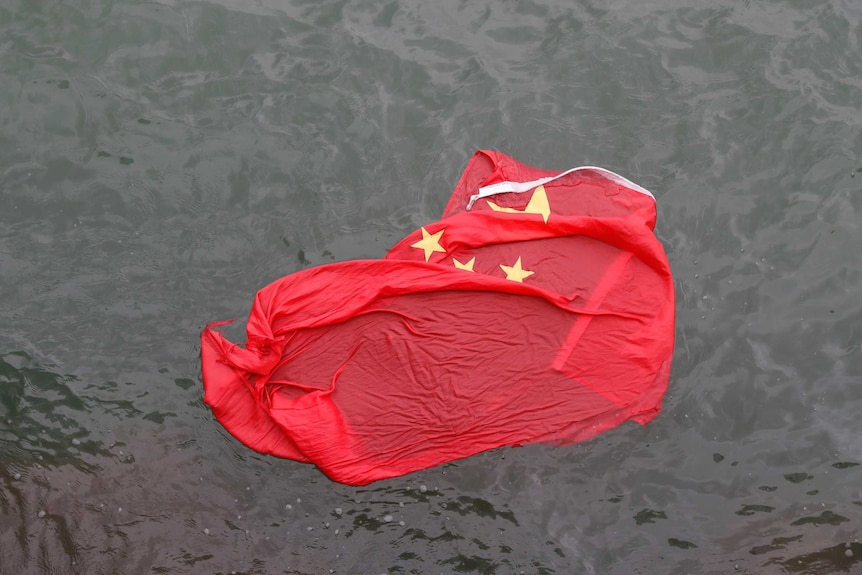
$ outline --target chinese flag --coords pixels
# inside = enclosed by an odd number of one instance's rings
[[[560,173],[534,169],[496,152],[477,152],[462,177],[441,220],[416,231],[392,248],[385,259],[344,262],[305,270],[280,279],[258,292],[248,323],[245,348],[228,342],[211,324],[201,334],[205,399],[225,428],[249,447],[266,453],[315,464],[333,480],[360,485],[426,468],[501,446],[540,442],[562,444],[585,440],[630,419],[645,424],[657,415],[667,385],[673,342],[674,304],[672,278],[662,247],[654,235],[655,201],[649,191],[600,168],[581,168]]]

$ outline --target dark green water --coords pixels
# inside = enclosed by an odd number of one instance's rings
[[[423,2],[232,0],[204,1],[0,0],[0,574],[57,573],[483,573],[709,574],[862,573],[862,95],[862,5],[857,0],[744,2],[735,0]],[[198,335],[205,322],[246,316],[256,289],[285,274],[332,260],[382,256],[398,238],[439,216],[462,169],[476,148],[494,148],[541,168],[604,165],[653,191],[658,199],[659,231],[676,276],[678,315],[674,369],[663,415],[645,429],[630,423],[583,445],[500,450],[364,488],[333,484],[313,467],[255,454],[225,434],[202,401]]]

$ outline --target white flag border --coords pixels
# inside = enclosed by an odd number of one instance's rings
[[[578,171],[588,170],[599,172],[615,183],[621,185],[648,196],[655,202],[655,197],[651,192],[620,175],[607,169],[595,166],[581,166],[567,170],[556,175],[526,182],[505,181],[479,188],[479,193],[471,195],[465,210],[469,211],[478,199],[484,198],[504,193],[523,193]]]

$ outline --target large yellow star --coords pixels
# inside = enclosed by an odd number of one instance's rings
[[[445,253],[446,250],[440,245],[439,241],[444,232],[444,228],[434,234],[430,234],[423,226],[421,229],[423,239],[411,245],[412,248],[423,249],[426,263],[433,252],[441,252]]]
[[[475,262],[475,256],[468,261],[468,262],[464,263],[460,262],[457,258],[453,258],[453,263],[455,268],[459,269],[473,272],[475,270],[473,269]]]
[[[506,273],[506,279],[522,283],[525,278],[534,274],[535,272],[522,269],[521,257],[519,257],[513,266],[500,265],[501,269]]]
[[[544,222],[547,223],[549,216],[551,212],[549,203],[546,192],[542,184],[535,189],[531,198],[526,207],[522,210],[511,208],[501,207],[493,202],[487,201],[488,206],[495,211],[507,213],[517,213],[538,214],[542,215]]]

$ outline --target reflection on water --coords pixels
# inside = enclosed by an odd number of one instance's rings
[[[277,1],[273,0],[35,2],[12,0],[0,5],[0,433],[0,573],[832,573],[861,571],[862,399],[862,171],[859,91],[862,74],[861,10],[855,1],[795,2],[562,2]],[[531,165],[561,169],[584,164],[604,165],[657,192],[660,233],[675,272],[678,308],[674,371],[664,413],[648,427],[625,426],[583,445],[503,449],[361,489],[331,483],[312,467],[251,453],[222,431],[201,400],[198,333],[207,321],[245,315],[257,287],[297,269],[343,259],[380,257],[403,235],[438,217],[465,163],[476,148],[497,148]]]
[[[78,454],[105,455],[96,443],[88,440],[88,432],[80,424],[81,414],[88,411],[86,400],[78,396],[72,388],[77,386],[77,378],[73,376],[62,376],[46,370],[34,363],[29,355],[24,352],[12,352],[0,358],[0,430],[5,441],[0,446],[0,452],[5,462],[25,465],[37,462],[47,466],[73,465],[85,472],[93,472],[94,468],[78,458]]]

